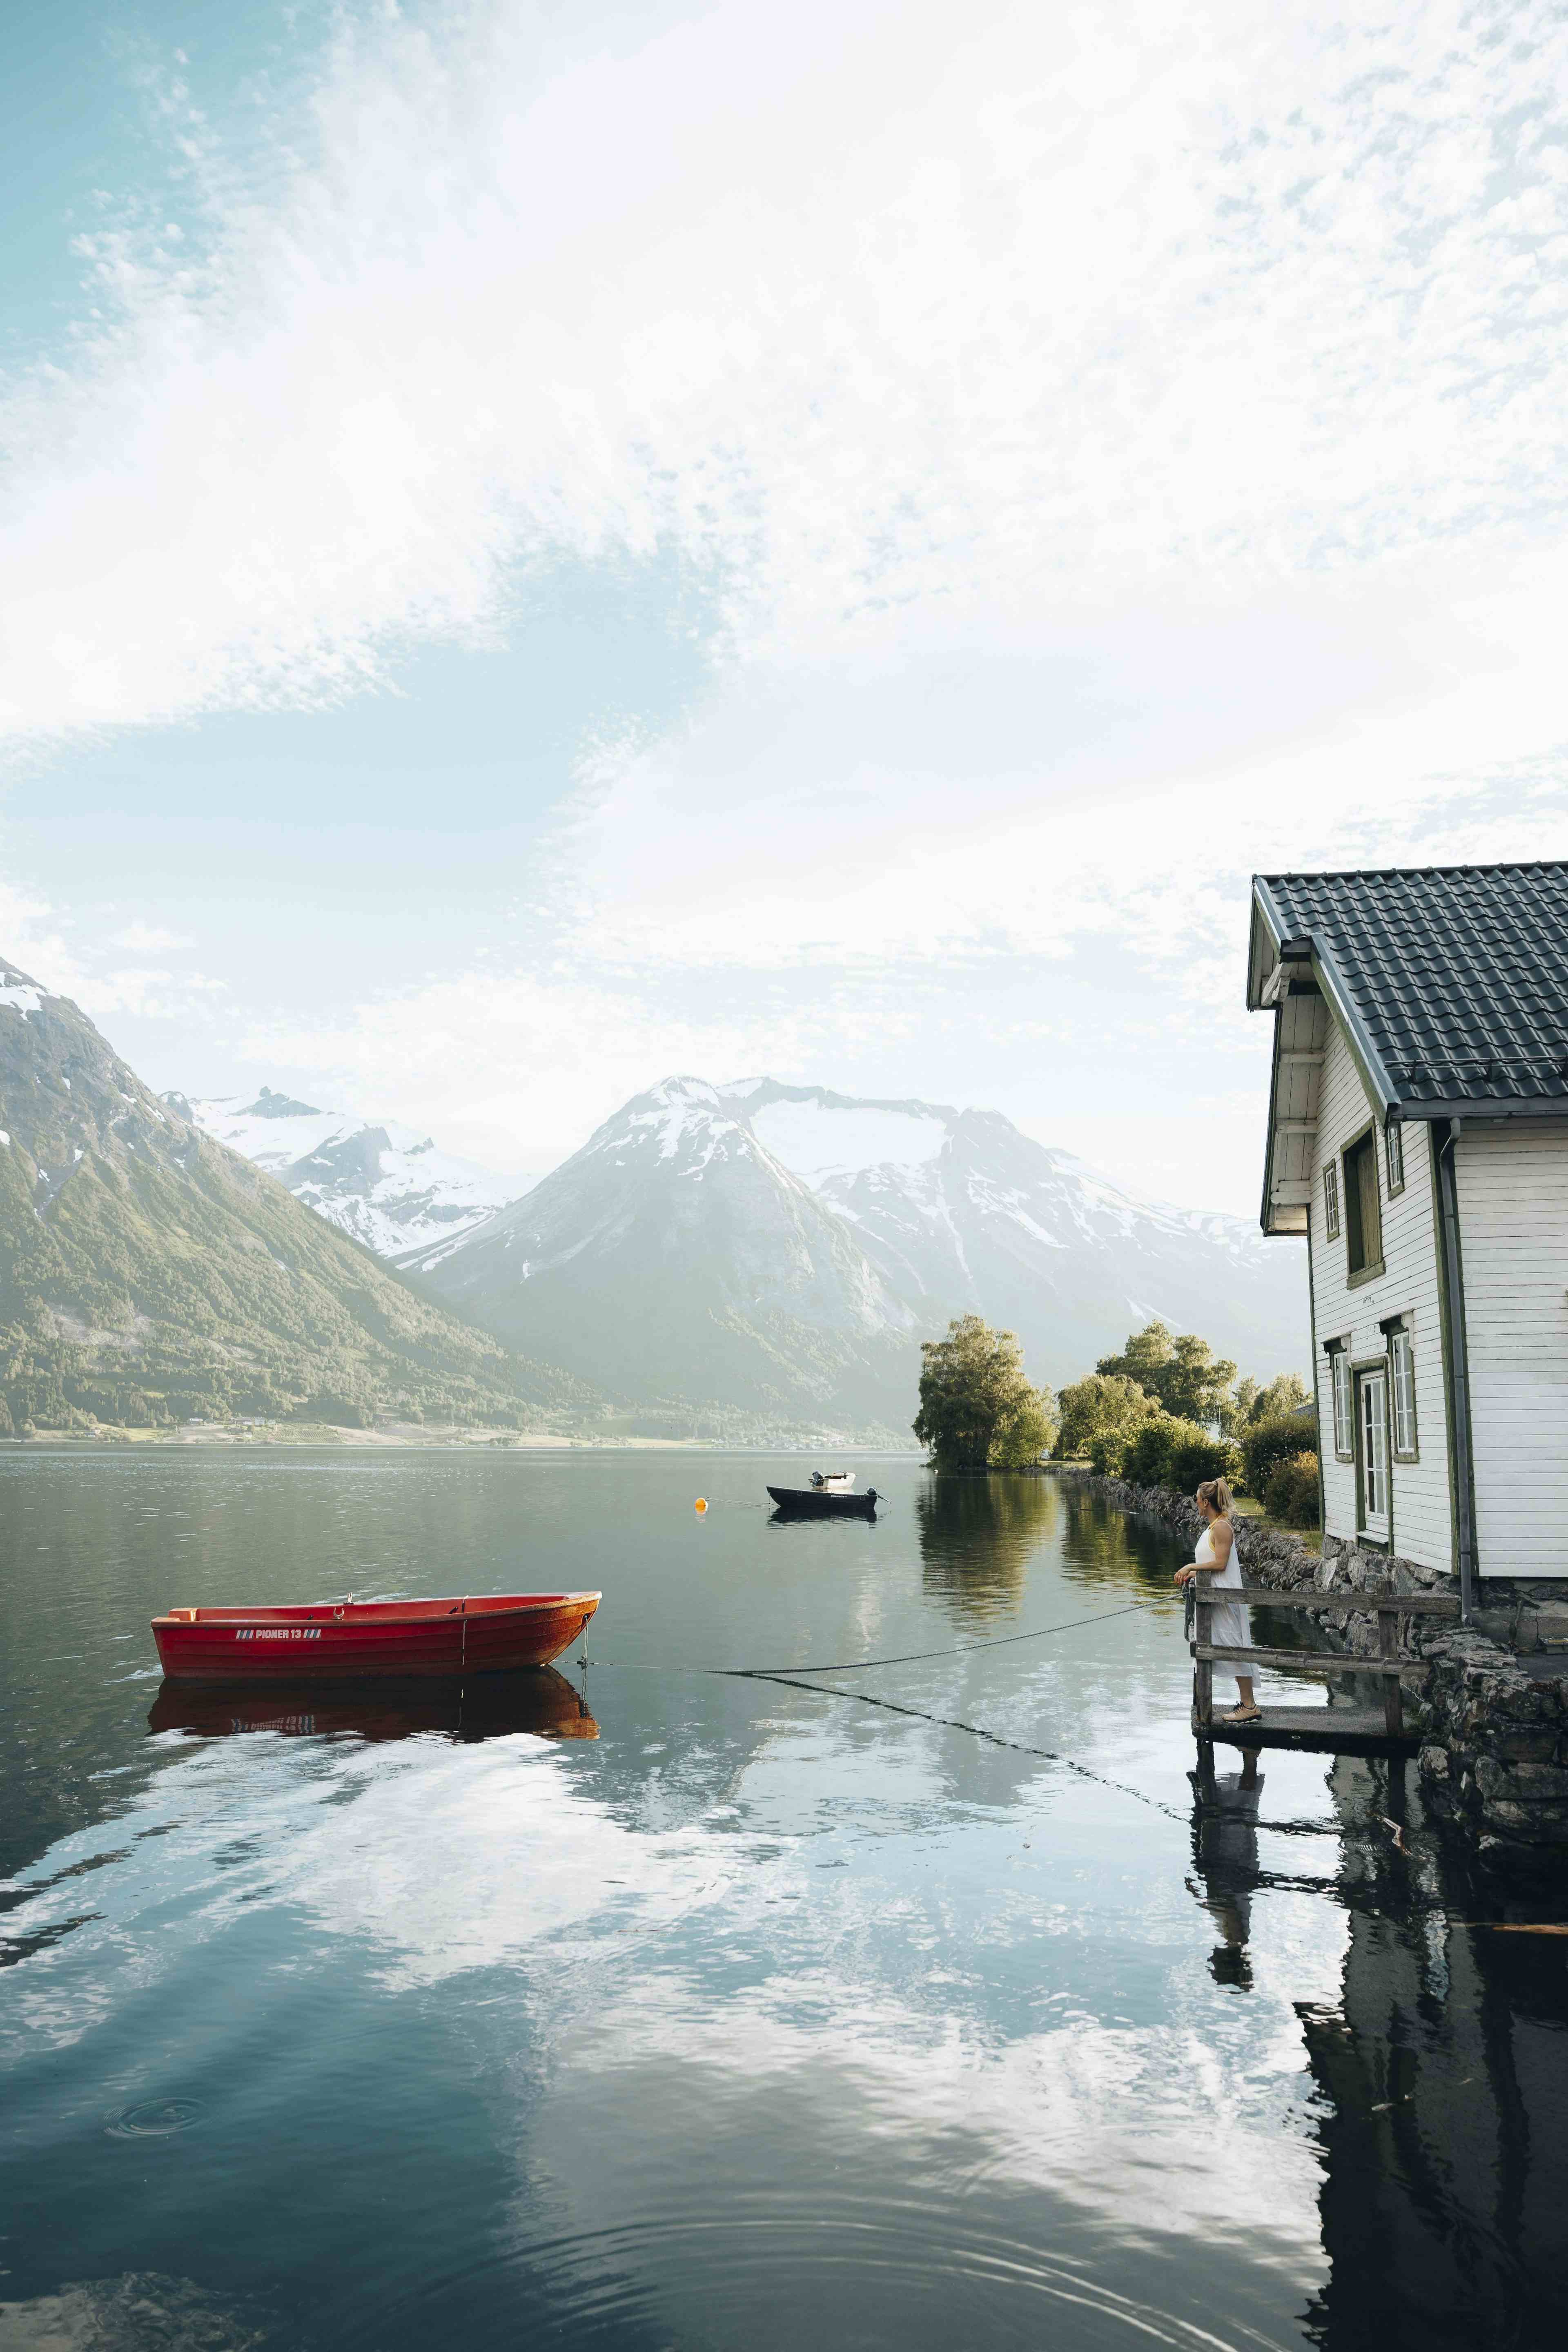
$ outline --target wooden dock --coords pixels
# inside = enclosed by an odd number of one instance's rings
[[[1206,1728],[1200,1726],[1194,1708],[1192,1727],[1198,1741],[1247,1748],[1271,1748],[1310,1752],[1366,1754],[1410,1754],[1420,1744],[1415,1735],[1402,1730],[1395,1738],[1389,1735],[1382,1709],[1332,1705],[1321,1707],[1265,1706],[1259,1720],[1233,1726],[1217,1716]]]
[[[1199,1584],[1194,1594],[1193,1655],[1194,1663],[1192,1728],[1200,1744],[1219,1741],[1244,1747],[1272,1747],[1335,1753],[1409,1753],[1420,1743],[1405,1725],[1400,1675],[1420,1670],[1419,1662],[1398,1657],[1399,1620],[1417,1616],[1457,1618],[1461,1605],[1453,1596],[1373,1594],[1347,1590],[1277,1592],[1267,1587],[1220,1588],[1219,1600],[1253,1608],[1303,1612],[1376,1613],[1379,1624],[1379,1653],[1374,1656],[1246,1645],[1215,1645],[1210,1637],[1215,1596]],[[1383,1704],[1374,1708],[1331,1703],[1324,1707],[1265,1706],[1258,1721],[1229,1725],[1213,1708],[1213,1675],[1215,1664],[1234,1670],[1258,1664],[1314,1676],[1365,1675],[1382,1681]]]

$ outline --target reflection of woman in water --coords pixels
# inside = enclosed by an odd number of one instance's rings
[[[1230,1514],[1232,1497],[1226,1479],[1218,1477],[1202,1483],[1196,1491],[1195,1502],[1205,1524],[1193,1561],[1176,1571],[1175,1582],[1184,1587],[1198,1574],[1205,1576],[1212,1591],[1241,1588],[1242,1579]],[[1251,1639],[1248,1612],[1243,1602],[1216,1601],[1212,1612],[1210,1639],[1217,1646],[1249,1646]],[[1231,1725],[1260,1719],[1261,1711],[1255,1702],[1252,1674],[1237,1672],[1238,1706],[1223,1719]]]
[[[1201,1898],[1216,1923],[1222,1941],[1211,1957],[1210,1968],[1217,1982],[1244,1990],[1251,1983],[1247,1948],[1250,1933],[1251,1895],[1258,1880],[1258,1817],[1263,1778],[1258,1771],[1258,1750],[1244,1750],[1242,1770],[1198,1782],[1198,1810],[1194,1824],[1194,1857],[1204,1885]]]

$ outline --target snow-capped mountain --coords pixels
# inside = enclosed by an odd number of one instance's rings
[[[630,1403],[704,1405],[797,1423],[907,1430],[918,1363],[916,1316],[870,1264],[847,1221],[754,1133],[744,1108],[696,1078],[672,1078],[631,1101],[529,1194],[478,1229],[416,1254],[409,1260],[448,1301],[530,1354],[550,1340],[568,1367],[599,1366],[609,1390]]]
[[[721,1100],[743,1106],[752,1133],[851,1224],[862,1250],[890,1288],[915,1308],[925,1336],[971,1307],[1019,1333],[1031,1370],[1056,1384],[1078,1375],[1152,1317],[1203,1335],[1247,1370],[1263,1375],[1302,1365],[1310,1347],[1304,1251],[1266,1237],[1247,1219],[1161,1204],[1120,1188],[1072,1154],[1035,1143],[1001,1114],[909,1101],[867,1101],[760,1078],[719,1090]]]
[[[1019,1333],[1031,1371],[1056,1385],[1079,1374],[1153,1316],[1204,1336],[1262,1376],[1300,1364],[1309,1346],[1304,1255],[1235,1217],[1175,1210],[1121,1191],[1071,1155],[1034,1143],[1001,1115],[910,1101],[865,1100],[759,1077],[721,1087],[678,1076],[635,1098],[530,1194],[485,1223],[409,1257],[452,1303],[531,1354],[559,1361],[626,1399],[729,1400],[772,1411],[868,1416],[903,1429],[913,1412],[919,1338],[940,1336],[951,1317],[972,1308]]]
[[[530,1174],[499,1174],[474,1162],[437,1150],[431,1138],[393,1122],[375,1124],[301,1103],[264,1086],[254,1101],[238,1097],[194,1101],[172,1092],[163,1099],[199,1129],[279,1179],[302,1202],[393,1263],[471,1229],[524,1193],[534,1180]]]

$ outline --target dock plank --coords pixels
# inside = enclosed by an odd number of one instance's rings
[[[1230,1726],[1217,1717],[1206,1728],[1199,1725],[1194,1709],[1192,1727],[1195,1738],[1239,1747],[1269,1747],[1330,1753],[1413,1752],[1420,1743],[1412,1734],[1391,1738],[1382,1709],[1331,1706],[1317,1708],[1264,1707],[1259,1722]]]

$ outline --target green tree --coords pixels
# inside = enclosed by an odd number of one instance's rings
[[[1248,1418],[1257,1421],[1305,1410],[1312,1404],[1312,1397],[1300,1376],[1292,1371],[1281,1374],[1258,1392]]]
[[[1164,1322],[1155,1319],[1139,1332],[1130,1335],[1122,1353],[1109,1355],[1097,1362],[1096,1370],[1102,1376],[1131,1380],[1155,1402],[1162,1402],[1161,1382],[1163,1374],[1175,1354],[1173,1336]]]
[[[1221,1422],[1231,1403],[1229,1390],[1237,1370],[1234,1361],[1215,1358],[1208,1342],[1194,1333],[1173,1337],[1165,1324],[1156,1318],[1142,1331],[1130,1336],[1122,1353],[1100,1360],[1096,1369],[1101,1375],[1131,1379],[1172,1417],[1208,1424]]]
[[[1138,1423],[1156,1409],[1152,1398],[1138,1382],[1128,1377],[1097,1371],[1062,1388],[1058,1396],[1059,1423],[1055,1450],[1058,1458],[1068,1461],[1092,1457],[1097,1440],[1110,1435],[1129,1435]]]
[[[987,1458],[991,1467],[1024,1469],[1039,1461],[1051,1448],[1055,1429],[1049,1391],[1032,1388],[1005,1409],[995,1427]]]
[[[1208,1341],[1189,1333],[1175,1338],[1171,1363],[1164,1370],[1160,1394],[1162,1405],[1173,1417],[1206,1425],[1218,1423],[1229,1402],[1231,1384],[1237,1371],[1233,1360],[1215,1358]]]
[[[953,1319],[943,1340],[922,1343],[919,1411],[912,1428],[939,1468],[982,1468],[994,1462],[998,1446],[1009,1454],[1011,1467],[1037,1458],[1050,1442],[1053,1402],[1048,1391],[1033,1389],[1024,1373],[1021,1347],[1013,1332],[996,1331],[976,1314]]]

